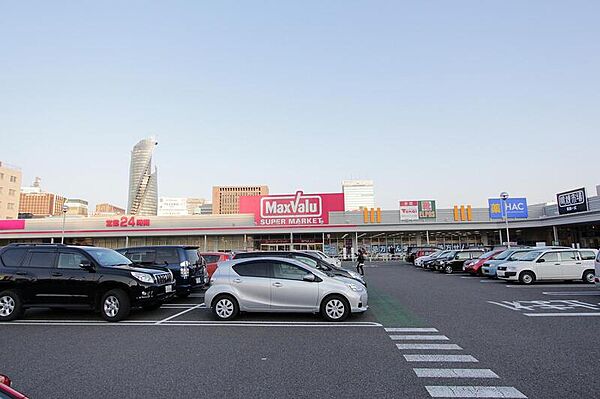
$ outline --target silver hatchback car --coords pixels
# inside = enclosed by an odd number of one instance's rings
[[[320,313],[328,321],[343,321],[352,313],[359,313],[368,310],[368,294],[365,286],[354,280],[329,274],[292,259],[274,258],[253,258],[228,261],[221,264],[210,280],[210,286],[205,294],[205,302],[212,310],[218,320],[233,320],[240,312],[277,312]]]

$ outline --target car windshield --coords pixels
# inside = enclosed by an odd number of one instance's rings
[[[84,250],[97,262],[102,266],[112,266],[131,265],[132,263],[129,259],[117,252],[113,250],[104,248],[93,248]]]
[[[485,259],[490,257],[493,256],[496,251],[488,251],[490,252],[486,252],[481,255],[480,255],[478,259]]]
[[[516,251],[518,252],[514,252],[509,258],[510,261],[514,261],[523,259],[523,257],[527,255],[531,251]]]
[[[527,261],[532,261],[536,259],[542,252],[540,251],[532,251],[530,252],[525,252],[524,255],[518,260]]]
[[[458,251],[450,251],[444,255],[443,258],[447,258],[449,259],[454,257]]]
[[[513,252],[514,254],[514,250],[504,250],[504,251],[500,253],[493,258],[496,260],[502,260],[507,259]]]

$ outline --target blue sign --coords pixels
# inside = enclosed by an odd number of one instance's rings
[[[528,211],[527,202],[526,198],[510,198],[506,200],[506,213],[509,219],[512,218],[528,218]],[[502,199],[497,198],[497,199],[488,199],[489,209],[489,213],[490,219],[504,219],[505,215],[505,205]]]

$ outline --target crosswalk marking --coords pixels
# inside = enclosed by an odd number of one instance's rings
[[[385,328],[386,333],[387,332],[398,333],[425,333],[430,332],[435,333],[439,332],[437,329],[433,328],[414,328],[410,327],[412,328]]]
[[[404,355],[405,360],[409,362],[445,362],[468,363],[476,363],[479,361],[471,355],[428,355],[418,354],[416,355]]]
[[[490,369],[457,369],[423,368],[414,368],[416,375],[421,378],[499,378],[499,376]]]
[[[524,398],[528,398],[519,391],[513,387],[478,386],[425,386],[430,395],[435,398]]]
[[[455,344],[396,344],[397,348],[401,350],[462,350],[462,348]]]
[[[432,341],[439,340],[444,341],[448,341],[449,339],[447,336],[443,335],[390,335],[391,340],[405,340]]]

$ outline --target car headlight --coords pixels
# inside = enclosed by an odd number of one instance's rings
[[[363,290],[363,288],[357,285],[353,284],[348,284],[348,287],[353,291],[358,292],[362,292]]]
[[[154,279],[152,275],[151,274],[136,272],[131,272],[131,275],[138,280],[145,283],[154,283]]]

